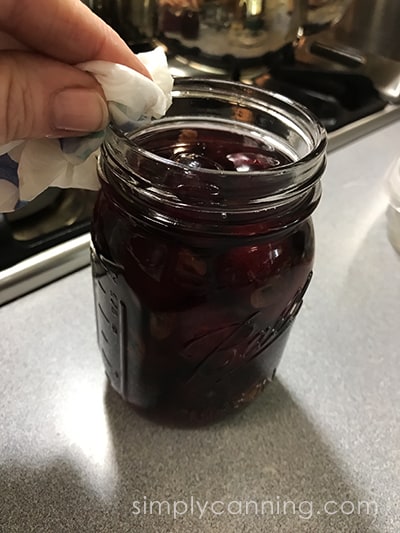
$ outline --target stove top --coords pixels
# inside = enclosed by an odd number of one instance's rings
[[[269,57],[268,68],[257,66],[244,70],[231,65],[229,72],[209,65],[200,64],[192,58],[174,57],[170,59],[171,74],[176,75],[222,77],[238,80],[269,90],[283,94],[305,105],[317,115],[328,131],[328,152],[338,148],[391,122],[400,119],[400,105],[387,103],[367,76],[348,70],[333,71],[295,58],[292,48],[286,48],[273,58]],[[53,190],[47,191],[44,199],[39,197],[16,213],[0,216],[0,305],[10,301],[22,295],[89,264],[90,218],[95,199],[96,193],[80,190]]]
[[[90,220],[96,197],[96,192],[76,189],[66,189],[50,188],[24,207],[13,213],[0,214],[0,305],[82,267],[89,263],[89,254],[88,249]]]
[[[88,232],[90,219],[96,196],[95,192],[76,189],[66,189],[50,188],[40,195],[32,202],[13,213],[5,214],[0,214],[0,273],[24,260]]]
[[[254,80],[254,84],[261,88],[282,94],[305,105],[318,117],[328,132],[334,131],[358,120],[380,111],[386,107],[386,103],[380,96],[370,80],[362,75],[338,72],[334,73],[311,67],[304,64],[298,64],[291,66],[286,66],[275,69],[268,73],[260,75]]]

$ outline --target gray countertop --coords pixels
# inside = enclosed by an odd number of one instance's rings
[[[90,270],[83,270],[0,308],[0,391],[0,532],[52,532],[219,532],[400,532],[400,259],[387,240],[385,219],[386,199],[381,178],[394,157],[400,154],[400,123],[396,123],[329,155],[323,198],[315,216],[317,251],[314,278],[290,338],[276,380],[252,406],[227,422],[202,430],[175,430],[162,428],[140,418],[107,387],[97,347]]]

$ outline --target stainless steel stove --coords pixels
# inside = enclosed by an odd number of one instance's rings
[[[335,150],[400,118],[400,104],[390,103],[363,70],[356,70],[342,66],[338,68],[325,57],[323,61],[310,51],[310,43],[306,41],[295,49],[290,48],[282,51],[279,60],[265,67],[242,70],[237,64],[229,71],[208,66],[197,59],[176,56],[169,58],[172,75],[190,75],[214,77],[221,76],[253,84],[266,89],[282,93],[306,105],[318,116],[328,130],[328,152]],[[53,191],[53,199],[37,212],[31,205],[14,215],[0,215],[0,305],[10,301],[89,264],[90,220],[95,194],[80,190],[70,191]],[[29,209],[25,217],[24,210]]]

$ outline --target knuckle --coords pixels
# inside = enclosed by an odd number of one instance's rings
[[[24,73],[24,69],[13,56],[11,57],[7,54],[2,54],[0,58],[0,70],[1,74],[0,91],[0,143],[6,143],[10,141],[29,137],[33,129],[33,115],[34,108],[28,82]]]

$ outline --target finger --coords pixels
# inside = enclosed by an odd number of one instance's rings
[[[0,144],[5,144],[13,140],[29,138],[41,138],[47,136],[58,137],[73,136],[103,129],[108,121],[108,112],[102,89],[92,76],[69,65],[33,53],[7,52],[0,52]]]
[[[27,50],[28,48],[13,37],[6,33],[0,31],[0,50]]]
[[[104,60],[125,65],[149,77],[148,71],[119,36],[103,21],[79,0],[1,0],[0,13],[0,30],[9,34],[32,49],[43,53],[61,61],[74,64],[91,60]]]

